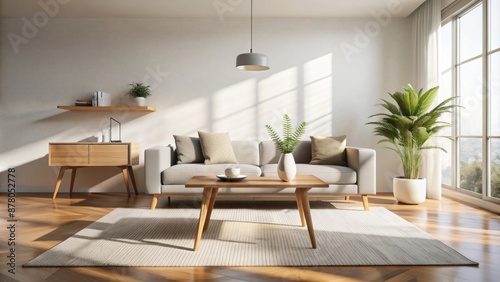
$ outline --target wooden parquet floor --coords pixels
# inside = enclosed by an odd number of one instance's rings
[[[117,207],[148,208],[151,202],[151,195],[128,196],[121,193],[75,194],[70,199],[67,194],[61,193],[54,203],[51,198],[52,194],[17,194],[15,200],[15,216],[17,220],[14,234],[15,246],[15,274],[8,273],[10,248],[7,244],[12,235],[9,228],[6,194],[0,194],[1,210],[0,238],[1,242],[0,261],[0,281],[36,281],[214,281],[415,281],[500,281],[500,216],[495,214],[446,199],[440,201],[428,200],[422,205],[406,205],[398,204],[391,195],[380,195],[370,198],[370,206],[383,206],[397,214],[468,257],[480,263],[479,267],[321,267],[163,267],[152,268],[136,267],[50,268],[22,268],[23,264],[72,235]],[[199,200],[174,198],[171,207],[199,205]],[[222,200],[216,204],[238,207],[242,202]],[[157,208],[167,208],[167,198],[160,198]],[[351,197],[350,205],[362,205],[359,197]],[[275,205],[270,201],[257,203],[262,206]]]

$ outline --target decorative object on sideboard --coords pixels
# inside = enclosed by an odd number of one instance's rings
[[[111,117],[110,119],[109,138],[110,138],[109,141],[112,142],[118,142],[116,143],[122,142],[121,139],[121,123],[115,119]],[[112,135],[113,129],[112,122],[114,121],[117,125],[118,123],[118,127],[119,137],[118,139],[113,139]]]
[[[251,0],[251,4],[250,13],[251,11],[250,20],[250,53],[243,53],[238,55],[236,61],[236,67],[241,70],[250,71],[260,71],[267,70],[271,67],[268,66],[268,59],[266,55],[258,53],[253,53],[252,44],[253,46],[253,0]]]
[[[102,123],[100,127],[101,135],[100,142],[103,143],[107,142],[106,141],[106,136],[109,132],[110,131],[105,129],[103,124]]]
[[[438,93],[439,86],[430,89],[422,94],[422,89],[417,93],[409,83],[404,89],[404,92],[389,93],[390,97],[394,100],[394,104],[383,99],[381,104],[388,112],[380,113],[369,116],[371,117],[381,117],[378,121],[366,123],[376,125],[373,131],[375,135],[383,138],[377,143],[388,143],[393,146],[387,148],[396,152],[400,158],[403,166],[404,176],[394,179],[393,184],[393,189],[394,195],[398,201],[409,204],[418,204],[424,202],[426,198],[426,180],[419,177],[419,170],[422,151],[428,149],[439,149],[446,152],[445,149],[437,145],[429,144],[432,137],[437,135],[441,129],[451,126],[448,123],[440,120],[441,115],[451,112],[453,108],[459,106],[455,104],[447,104],[458,97],[452,97],[445,100],[433,108],[429,110]],[[407,184],[399,185],[405,182],[418,182],[414,185]],[[419,182],[424,184],[423,187]]]
[[[283,137],[281,138],[277,132],[269,125],[265,125],[266,128],[272,140],[281,154],[278,164],[277,172],[280,179],[287,182],[293,180],[296,175],[296,166],[295,161],[293,156],[293,152],[300,142],[300,138],[305,132],[306,122],[304,121],[294,130],[293,130],[291,118],[286,114],[283,117]]]
[[[146,104],[145,99],[150,96],[152,96],[151,90],[151,86],[140,83],[135,82],[131,84],[128,84],[132,86],[133,87],[129,90],[128,95],[135,99],[137,106],[145,106]]]

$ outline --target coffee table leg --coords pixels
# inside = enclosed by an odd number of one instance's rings
[[[304,215],[309,235],[311,240],[313,250],[314,248],[315,250],[317,246],[313,227],[312,218],[311,219],[309,200],[306,192],[312,188],[297,188],[296,190],[300,196],[303,208]]]
[[[210,201],[212,194],[212,188],[204,188],[203,193],[202,201],[200,210],[200,214],[199,218],[198,227],[197,231],[193,250],[197,252],[201,238],[202,232],[203,234],[203,229],[207,215],[208,209],[209,209]]]
[[[296,189],[295,194],[296,198],[297,206],[301,221],[301,226],[306,226],[306,221],[305,221],[303,205],[302,201],[302,197],[299,189]]]
[[[210,220],[212,211],[215,203],[218,192],[218,188],[211,188],[212,192],[211,192],[209,205],[205,221],[203,229],[203,231],[207,230]]]

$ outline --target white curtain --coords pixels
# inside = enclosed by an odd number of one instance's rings
[[[413,49],[414,82],[413,87],[417,90],[423,88],[424,91],[439,85],[439,38],[441,22],[441,0],[427,0],[411,14],[412,26],[412,43]],[[424,150],[421,163],[420,176],[426,178],[427,182],[427,198],[436,199],[441,199],[441,152],[434,149],[432,150]],[[434,105],[437,105],[437,98]],[[437,142],[435,139],[430,142]]]

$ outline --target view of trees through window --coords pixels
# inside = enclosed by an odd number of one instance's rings
[[[500,199],[500,1],[492,0],[483,0],[474,6],[454,17],[452,21],[445,23],[441,29],[441,58],[440,62],[441,78],[440,87],[440,101],[452,96],[459,96],[459,103],[462,107],[452,115],[448,116],[446,121],[452,123],[452,128],[443,134],[450,137],[454,141],[444,140],[441,145],[449,152],[443,155],[442,168],[443,185],[473,193],[480,197]],[[487,24],[487,32],[483,31],[485,21]]]

